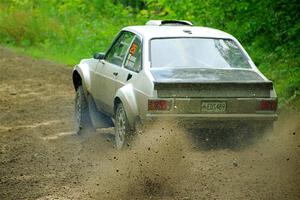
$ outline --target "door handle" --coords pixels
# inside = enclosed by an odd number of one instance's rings
[[[113,75],[116,76],[118,75],[118,72],[113,72]]]

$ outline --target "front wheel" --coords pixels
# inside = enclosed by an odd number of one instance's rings
[[[90,118],[89,113],[88,103],[84,95],[83,89],[80,85],[77,89],[76,93],[75,102],[75,130],[77,134],[81,134],[83,132],[88,131],[93,129]]]
[[[129,139],[131,135],[130,127],[124,107],[122,103],[119,103],[116,110],[115,117],[115,145],[117,149],[121,149],[122,148],[126,145],[128,145]]]

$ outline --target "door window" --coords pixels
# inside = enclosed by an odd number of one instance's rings
[[[121,66],[122,66],[123,61],[129,47],[134,36],[133,33],[127,32],[122,32],[118,39],[117,40],[113,45],[107,54],[105,60],[116,65]]]
[[[137,37],[136,36],[130,47],[129,51],[125,60],[125,65],[124,63],[125,68],[126,68],[132,71],[137,72],[141,71],[141,59],[142,55],[141,48],[141,42],[139,38]]]

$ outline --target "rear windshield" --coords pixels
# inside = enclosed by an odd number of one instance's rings
[[[234,41],[227,39],[203,38],[160,38],[158,39],[152,39],[151,44],[150,59],[152,68],[175,67],[184,68],[188,67],[195,68],[251,68],[251,67],[247,59]]]

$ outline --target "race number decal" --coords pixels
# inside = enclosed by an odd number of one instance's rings
[[[133,43],[130,49],[130,54],[133,55],[134,55],[135,51],[136,51],[137,45],[136,43]]]

